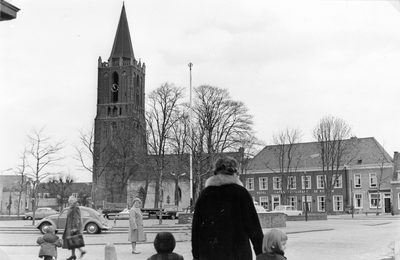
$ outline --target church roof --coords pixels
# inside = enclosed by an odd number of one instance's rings
[[[113,59],[111,58],[133,58],[134,60],[134,54],[130,35],[128,23],[125,10],[125,6],[123,5],[117,30],[109,61]]]

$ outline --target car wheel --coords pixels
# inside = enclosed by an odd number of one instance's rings
[[[98,226],[96,226],[98,225],[94,223],[90,223],[86,225],[86,230],[88,234],[95,234],[99,233],[99,229],[100,230]]]
[[[29,216],[27,218],[28,220],[32,220],[33,218]]]
[[[177,217],[175,215],[171,215],[171,219],[173,220]]]
[[[43,234],[47,233],[46,232],[47,227],[51,226],[51,224],[47,222],[45,222],[41,224],[39,228],[41,233]]]

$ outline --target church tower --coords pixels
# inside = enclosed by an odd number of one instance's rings
[[[102,201],[109,202],[127,202],[126,193],[126,185],[129,179],[140,172],[147,153],[146,143],[145,120],[145,64],[136,60],[132,45],[126,13],[123,5],[110,57],[105,63],[99,56],[98,64],[97,114],[95,119],[94,136],[93,181],[92,196],[97,205]]]

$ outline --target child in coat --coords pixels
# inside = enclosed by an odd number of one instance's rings
[[[45,230],[46,233],[42,236],[37,239],[37,244],[41,245],[40,246],[39,256],[40,258],[44,258],[44,260],[50,260],[57,259],[57,251],[56,247],[61,247],[63,243],[62,239],[55,235],[55,228],[52,226],[48,226]]]
[[[286,260],[286,257],[284,255],[284,250],[286,249],[286,245],[288,238],[286,234],[282,231],[279,229],[271,229],[271,230],[267,232],[264,236],[263,240],[262,249],[263,253],[259,255],[257,255],[256,260]]]
[[[154,246],[157,252],[157,254],[155,254],[146,260],[184,260],[184,258],[180,255],[172,252],[176,246],[176,242],[174,236],[169,232],[161,232],[156,235],[156,236],[154,240]]]

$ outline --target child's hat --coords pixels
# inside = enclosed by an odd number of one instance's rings
[[[169,232],[161,232],[157,234],[154,240],[154,246],[158,254],[159,253],[172,253],[176,245],[176,242],[174,236]]]
[[[53,226],[47,226],[44,231],[47,233],[54,233],[55,229]]]

